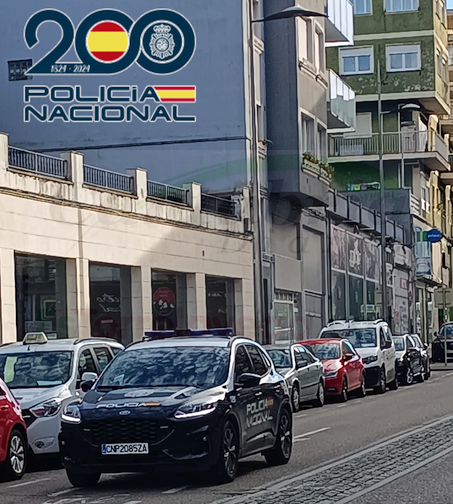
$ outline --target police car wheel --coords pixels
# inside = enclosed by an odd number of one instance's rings
[[[291,458],[292,448],[292,417],[288,410],[284,409],[281,414],[279,421],[279,425],[277,437],[274,447],[264,453],[265,458],[268,464],[274,466],[287,464]]]
[[[425,380],[425,373],[424,366],[422,366],[419,374],[416,379],[418,383],[423,383]]]
[[[71,484],[75,487],[84,487],[95,486],[99,481],[101,474],[99,473],[85,473],[77,472],[67,469],[67,476]]]
[[[223,435],[221,440],[219,458],[217,463],[212,470],[212,476],[215,482],[222,484],[232,482],[235,478],[238,469],[239,449],[239,440],[236,427],[231,421],[227,420],[223,429]]]

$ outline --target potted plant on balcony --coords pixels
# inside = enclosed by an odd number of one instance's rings
[[[313,155],[310,153],[304,153],[302,159],[301,169],[304,170],[310,171],[330,181],[333,177],[334,173],[334,167],[328,164],[323,163]]]

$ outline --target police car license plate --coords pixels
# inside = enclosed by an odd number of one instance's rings
[[[144,454],[149,454],[149,448],[148,443],[124,443],[120,444],[101,444],[102,455],[121,455]]]

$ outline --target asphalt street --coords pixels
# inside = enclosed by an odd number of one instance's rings
[[[352,398],[345,404],[333,402],[320,409],[308,407],[295,414],[294,449],[291,461],[287,466],[269,468],[262,457],[252,457],[241,462],[238,476],[232,484],[217,486],[207,486],[202,476],[171,474],[166,477],[128,474],[103,476],[98,486],[92,489],[75,489],[68,483],[64,470],[49,470],[43,467],[25,475],[21,481],[0,483],[0,503],[5,504],[79,504],[214,503],[294,503],[298,502],[331,504],[352,502],[356,504],[402,502],[406,504],[424,502],[451,503],[453,499],[449,496],[453,481],[453,366],[447,367],[437,364],[429,381],[377,396],[370,392],[364,400]]]

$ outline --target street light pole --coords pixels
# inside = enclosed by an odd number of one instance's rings
[[[261,188],[258,155],[258,141],[256,99],[255,55],[254,43],[253,16],[253,2],[249,1],[249,43],[251,74],[251,80],[252,138],[251,153],[252,160],[251,175],[252,195],[253,227],[254,269],[255,303],[255,340],[264,344],[264,326],[263,321],[264,315],[267,311],[264,306],[263,285],[262,245],[261,226],[261,203],[260,190]]]
[[[386,225],[385,202],[384,177],[383,150],[383,132],[382,117],[383,119],[382,106],[381,89],[382,85],[381,78],[381,72],[380,61],[378,58],[377,63],[378,100],[379,145],[379,164],[380,186],[380,209],[381,231],[381,280],[382,286],[381,290],[382,294],[382,317],[386,322],[388,318],[387,309],[387,283],[386,260]]]

